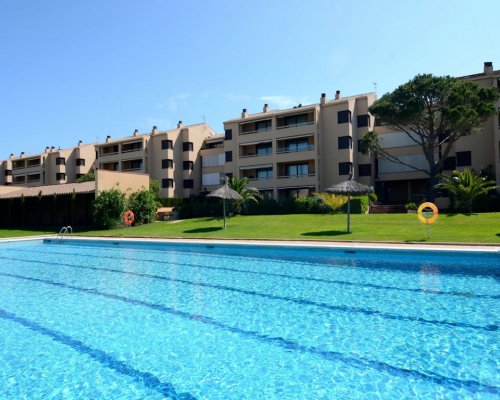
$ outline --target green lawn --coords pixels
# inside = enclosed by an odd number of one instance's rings
[[[346,234],[346,215],[339,214],[331,215],[312,215],[308,214],[259,216],[237,216],[229,219],[227,230],[222,229],[222,218],[200,218],[181,221],[163,222],[129,228],[104,231],[90,231],[81,233],[86,235],[127,237],[197,238],[266,239],[334,240],[384,241],[405,242],[449,242],[472,243],[500,243],[500,213],[468,214],[441,214],[438,220],[431,228],[431,239],[427,241],[427,228],[419,222],[416,214],[351,215],[351,234]]]
[[[222,229],[222,218],[200,218],[180,221],[162,222],[135,227],[102,231],[82,231],[78,234],[93,236],[180,238],[280,239],[356,241],[419,242],[496,243],[500,244],[500,213],[483,213],[470,215],[458,214],[441,214],[438,220],[431,228],[431,239],[427,241],[427,229],[418,220],[416,214],[351,215],[351,234],[346,234],[346,216],[341,214],[329,215],[311,215],[307,214],[259,216],[237,216],[229,219],[227,230]],[[26,236],[57,233],[53,231],[24,230],[0,230],[0,237]]]
[[[36,229],[32,230],[26,229],[27,230],[19,229],[0,229],[0,238],[18,237],[31,236],[53,234],[57,233],[57,232],[49,230],[40,230]]]

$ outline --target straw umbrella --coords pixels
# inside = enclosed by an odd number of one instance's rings
[[[340,183],[332,186],[324,190],[334,194],[346,195],[348,196],[347,211],[347,232],[350,233],[350,199],[351,195],[364,195],[373,192],[373,187],[369,187],[365,185],[359,183],[353,180],[351,175],[349,180]]]
[[[242,196],[237,192],[229,187],[227,177],[225,177],[225,183],[219,188],[212,192],[207,195],[207,197],[215,197],[223,199],[223,210],[224,226],[224,230],[226,227],[226,207],[225,203],[226,199],[229,200],[243,200]]]

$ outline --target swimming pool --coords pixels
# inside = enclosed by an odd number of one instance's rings
[[[321,399],[435,399],[496,399],[500,393],[498,338],[500,254],[338,249],[208,244],[154,244],[138,242],[66,240],[62,243],[33,241],[0,243],[0,399]]]

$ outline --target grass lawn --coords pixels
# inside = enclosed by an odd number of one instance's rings
[[[31,236],[42,235],[48,235],[58,233],[54,231],[53,230],[33,229],[32,230],[28,229],[24,230],[25,229],[0,229],[0,238],[17,237]]]
[[[327,215],[315,215],[305,214],[291,215],[237,216],[229,219],[227,229],[222,229],[222,218],[201,218],[179,221],[163,222],[128,228],[103,231],[87,231],[80,234],[94,236],[181,238],[279,239],[324,240],[345,241],[343,240],[413,242],[448,242],[471,243],[500,243],[500,213],[467,214],[441,214],[436,223],[431,226],[430,232],[431,238],[427,240],[427,228],[419,222],[416,214],[351,215],[351,234],[346,234],[346,215],[341,214]]]

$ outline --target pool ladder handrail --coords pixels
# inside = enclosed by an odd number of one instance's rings
[[[65,226],[67,227],[62,227],[58,234],[57,235],[56,240],[58,241],[64,239],[64,235],[68,235],[73,233],[73,230],[71,226]]]

